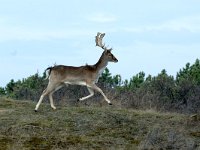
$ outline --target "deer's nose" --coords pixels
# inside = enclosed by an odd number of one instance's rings
[[[118,62],[118,58],[117,60],[115,57],[114,62]]]

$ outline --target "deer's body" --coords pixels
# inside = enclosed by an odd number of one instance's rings
[[[47,77],[49,80],[48,86],[47,87],[43,92],[36,106],[35,111],[37,111],[44,97],[44,96],[49,95],[50,103],[52,108],[55,109],[57,108],[54,106],[52,94],[56,91],[61,88],[65,85],[71,84],[74,85],[78,85],[87,86],[88,90],[90,94],[87,96],[83,97],[79,99],[81,101],[89,98],[94,95],[94,90],[95,90],[101,93],[105,100],[110,104],[111,104],[110,100],[108,99],[100,88],[95,85],[97,84],[94,84],[98,82],[99,77],[107,66],[108,62],[119,62],[111,52],[111,49],[107,49],[103,44],[102,46],[102,39],[105,34],[98,33],[96,37],[96,42],[97,46],[100,46],[104,51],[101,56],[98,62],[94,65],[88,65],[77,67],[71,66],[57,65],[59,66],[50,67],[46,69]]]
[[[93,66],[82,66],[78,67],[68,66],[58,65],[60,66],[54,66],[56,67],[49,68],[51,73],[50,78],[49,76],[49,81],[56,81],[61,83],[72,84],[82,83],[86,84],[88,82],[94,82],[96,78],[96,74],[95,73],[96,71]],[[92,80],[87,81],[89,76]]]

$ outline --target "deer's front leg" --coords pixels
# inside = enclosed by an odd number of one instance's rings
[[[91,88],[101,93],[101,94],[110,106],[111,105],[112,105],[111,101],[110,101],[99,87],[94,84],[94,85],[91,86]]]
[[[94,95],[94,91],[89,87],[87,87],[88,90],[90,94],[87,96],[86,96],[78,99],[81,101],[85,100],[93,96]]]

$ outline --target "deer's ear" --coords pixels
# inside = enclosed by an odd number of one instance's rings
[[[110,54],[111,52],[111,50],[107,50],[106,48],[105,52],[106,54]]]

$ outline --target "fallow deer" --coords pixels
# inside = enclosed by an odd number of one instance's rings
[[[92,65],[88,65],[77,67],[71,66],[57,65],[59,66],[50,67],[45,70],[47,77],[49,80],[48,86],[47,87],[43,92],[35,108],[36,113],[44,97],[48,95],[50,100],[50,104],[53,109],[57,108],[54,106],[52,94],[56,91],[61,88],[65,85],[71,84],[74,85],[79,85],[86,86],[90,94],[87,96],[77,99],[80,101],[86,100],[94,95],[94,90],[100,92],[109,105],[113,104],[111,102],[106,96],[103,92],[95,83],[97,83],[100,76],[101,75],[108,64],[108,62],[118,62],[117,58],[111,53],[112,48],[108,49],[105,45],[106,44],[102,44],[102,40],[105,35],[105,33],[100,33],[98,32],[95,38],[96,46],[100,47],[104,50],[100,58],[96,64]]]

